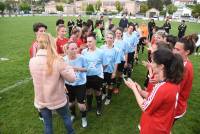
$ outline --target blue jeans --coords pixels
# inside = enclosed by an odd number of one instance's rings
[[[63,118],[65,127],[66,127],[68,134],[75,134],[74,129],[73,129],[71,120],[68,108],[66,107],[68,106],[66,106],[56,109],[57,113]],[[45,130],[45,134],[53,134],[52,116],[52,110],[50,110],[47,108],[42,108],[44,109],[40,109],[42,116],[44,119]]]

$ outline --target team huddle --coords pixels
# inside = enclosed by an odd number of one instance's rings
[[[69,20],[66,27],[62,18],[56,21],[56,29],[57,37],[53,37],[47,32],[47,26],[42,23],[35,23],[32,28],[36,35],[36,39],[34,40],[30,49],[30,61],[29,65],[30,71],[33,81],[35,95],[34,104],[38,111],[40,119],[44,120],[45,133],[49,134],[53,133],[52,120],[52,113],[57,112],[63,119],[68,134],[75,134],[72,124],[77,115],[76,104],[77,103],[81,116],[81,124],[83,128],[88,127],[87,112],[91,112],[93,108],[92,104],[94,96],[96,100],[96,115],[100,117],[103,113],[102,109],[103,105],[108,106],[112,101],[112,95],[120,92],[120,85],[124,82],[133,92],[136,98],[138,104],[142,111],[141,119],[138,126],[141,134],[147,134],[164,133],[169,134],[176,120],[182,117],[186,112],[188,99],[192,88],[193,74],[193,68],[188,56],[192,54],[195,49],[195,45],[198,41],[198,36],[195,34],[185,36],[186,26],[183,21],[178,28],[179,32],[178,37],[169,34],[171,26],[167,19],[162,27],[158,27],[152,19],[148,24],[148,26],[144,23],[139,24],[128,21],[125,16],[120,20],[118,27],[112,23],[111,17],[105,24],[103,16],[93,24],[93,19],[88,19],[85,23],[79,16],[76,22]],[[142,61],[143,65],[147,68],[147,73],[143,89],[138,83],[131,80],[132,74],[134,70],[134,64],[138,64],[140,48],[143,54],[145,52],[143,48],[147,48],[148,57],[146,61]]]

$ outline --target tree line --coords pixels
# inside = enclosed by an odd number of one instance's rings
[[[36,0],[38,1],[32,0],[23,0],[19,1],[11,0],[5,0],[4,2],[0,2],[0,14],[3,16],[6,10],[10,16],[12,13],[16,13],[22,11],[25,13],[27,13],[31,11],[33,9],[38,13],[40,13],[45,10],[44,9],[45,3],[51,1],[49,0]],[[177,7],[174,5],[173,5],[171,0],[147,0],[147,2],[144,2],[140,3],[140,13],[146,13],[146,11],[152,8],[155,8],[161,11],[161,15],[165,15],[167,11],[167,13],[172,14],[177,11]],[[99,12],[101,8],[101,0],[97,0],[95,5],[89,3],[86,7],[86,14],[91,14],[95,12]],[[189,5],[188,7],[192,9],[192,16],[196,18],[200,17],[200,4],[197,4],[195,0],[194,5]],[[119,1],[115,1],[115,5],[117,12],[115,13],[119,13],[123,11],[124,10],[122,5]],[[69,4],[74,2],[74,0],[54,0],[56,1],[54,2],[65,3]],[[61,4],[57,4],[56,7],[57,11],[63,11],[63,5]],[[109,12],[106,10],[106,8],[104,12]]]
[[[177,7],[173,4],[172,5],[172,1],[170,0],[147,0],[147,2],[142,2],[140,6],[140,13],[147,13],[145,12],[152,8],[154,8],[160,11],[161,13],[161,15],[165,15],[166,13],[166,12],[170,14],[171,15],[175,12],[177,11]],[[197,4],[195,0],[194,2],[194,5],[185,5],[188,7],[192,9],[192,16],[196,18],[198,18],[200,15],[200,4]]]

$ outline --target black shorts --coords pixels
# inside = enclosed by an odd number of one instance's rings
[[[95,76],[87,76],[87,80],[86,87],[87,89],[91,88],[98,91],[102,91],[101,90],[103,79],[98,76],[94,75]]]
[[[69,96],[69,102],[75,102],[75,99],[77,99],[77,102],[81,104],[84,104],[85,103],[86,93],[86,85],[85,84],[83,85],[73,86],[65,84],[66,87],[68,91],[67,95]]]
[[[105,72],[104,75],[104,83],[107,83],[109,85],[113,85],[115,83],[115,79],[111,79],[112,73],[109,73]]]
[[[134,56],[135,52],[130,52],[132,53],[128,53],[128,62],[127,60],[128,64],[132,64],[134,61]]]
[[[124,67],[125,61],[121,61],[121,62],[122,63],[118,64],[117,71],[119,72],[123,72],[124,71]]]

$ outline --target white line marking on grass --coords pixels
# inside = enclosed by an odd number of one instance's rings
[[[8,91],[16,87],[26,83],[30,81],[32,78],[27,78],[25,79],[20,81],[12,85],[0,90],[0,94]]]
[[[8,61],[10,59],[1,57],[0,60],[1,61]]]

